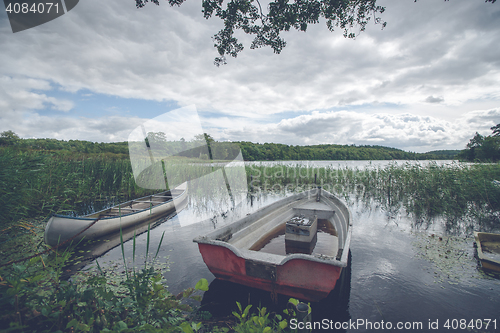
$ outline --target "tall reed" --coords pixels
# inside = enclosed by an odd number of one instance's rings
[[[329,191],[345,197],[353,197],[368,202],[374,200],[388,207],[404,207],[406,211],[418,218],[430,218],[441,215],[452,217],[458,217],[468,213],[478,216],[482,214],[491,214],[500,211],[500,186],[493,180],[500,180],[500,164],[468,164],[456,163],[449,165],[439,165],[432,163],[426,166],[407,163],[402,165],[392,164],[386,167],[382,167],[362,169],[355,168],[307,167],[296,165],[287,166],[283,165],[266,166],[252,165],[246,167],[248,178],[249,190],[291,191],[302,190],[318,185]]]
[[[105,155],[69,154],[54,152],[50,153],[37,151],[20,151],[7,148],[0,150],[0,200],[3,205],[0,211],[0,226],[24,218],[40,216],[47,216],[52,213],[58,213],[72,211],[80,204],[92,202],[96,199],[117,196],[124,198],[149,194],[154,191],[143,189],[136,185],[129,159],[116,159]]]

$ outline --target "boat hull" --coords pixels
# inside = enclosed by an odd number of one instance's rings
[[[489,233],[479,232],[474,232],[477,248],[477,254],[483,268],[486,269],[498,272],[500,272],[500,234]]]
[[[185,200],[187,196],[187,185],[183,184],[180,188],[177,189],[178,193],[172,199],[160,204],[155,205],[150,208],[131,213],[113,217],[100,217],[97,222],[93,224],[99,215],[99,212],[83,217],[72,217],[57,215],[53,215],[49,220],[45,228],[44,239],[45,243],[51,246],[56,246],[65,242],[70,239],[74,241],[78,241],[82,239],[94,239],[110,233],[118,231],[146,221],[155,219],[171,212]],[[90,225],[92,226],[80,234],[79,233],[85,229]]]
[[[224,227],[216,230],[205,236],[195,238],[204,261],[213,275],[217,278],[268,291],[272,294],[281,294],[297,298],[302,300],[315,302],[327,297],[335,287],[344,267],[347,266],[351,234],[351,224],[350,213],[346,206],[337,198],[327,192],[323,192],[324,198],[322,204],[310,199],[313,193],[304,193],[289,197],[261,209],[253,214]],[[260,239],[252,236],[259,235],[264,238],[288,221],[295,214],[306,214],[324,219],[330,219],[338,232],[338,246],[333,254],[326,255],[318,254],[293,253],[285,255],[272,254],[253,250],[253,244]],[[329,211],[323,208],[327,206],[332,207]]]
[[[262,262],[259,270],[259,263],[254,261],[248,265],[249,260],[237,256],[230,250],[226,248],[218,246],[205,244],[198,244],[204,261],[213,275],[217,278],[259,289],[289,296],[303,300],[311,301],[315,302],[327,297],[330,292],[334,289],[337,281],[342,271],[342,267],[315,262],[305,259],[297,259],[291,260],[282,265],[277,265],[275,269],[276,273],[274,278],[271,270],[266,270],[266,263]],[[249,265],[253,265],[253,269],[252,276],[247,274]],[[266,275],[267,271],[271,272]]]

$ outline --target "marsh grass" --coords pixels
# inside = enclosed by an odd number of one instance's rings
[[[126,198],[148,194],[152,192],[136,186],[129,159],[118,159],[106,155],[70,154],[54,152],[50,153],[39,151],[22,151],[5,148],[0,151],[0,200],[4,206],[0,213],[0,226],[17,221],[22,218],[45,217],[53,213],[73,212],[78,206],[86,203],[90,205],[98,199],[118,197]]]
[[[255,192],[264,191],[285,192],[306,190],[317,185],[348,200],[360,200],[367,205],[375,202],[391,212],[403,208],[418,221],[429,221],[436,216],[444,216],[450,224],[468,215],[484,224],[490,224],[485,228],[500,228],[498,224],[498,213],[500,209],[500,187],[493,180],[500,180],[500,164],[472,164],[455,163],[448,165],[439,165],[432,163],[426,166],[408,163],[401,165],[393,164],[387,167],[359,169],[355,168],[309,168],[297,165],[247,166],[247,179],[250,191]]]

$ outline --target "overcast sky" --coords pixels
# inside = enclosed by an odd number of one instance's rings
[[[270,142],[298,145],[326,143],[387,146],[420,152],[441,149],[463,149],[474,133],[491,134],[490,128],[500,122],[500,3],[490,4],[480,0],[418,0],[392,0],[378,1],[387,8],[381,16],[387,23],[386,29],[372,23],[354,40],[344,38],[341,31],[329,32],[324,22],[308,28],[307,33],[294,31],[282,34],[288,44],[278,56],[269,49],[250,50],[251,37],[240,35],[245,48],[238,58],[228,58],[228,65],[217,68],[212,64],[217,52],[210,37],[223,26],[219,18],[203,19],[200,0],[188,0],[180,7],[172,8],[162,0],[159,7],[150,3],[143,9],[136,9],[134,0],[83,0],[70,12],[48,23],[13,34],[5,12],[0,14],[0,131],[12,130],[22,137],[76,139],[102,142],[125,141],[133,129],[142,123],[179,107],[194,105],[200,115],[203,129],[219,140]]]

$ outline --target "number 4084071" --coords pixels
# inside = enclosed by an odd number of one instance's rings
[[[39,2],[41,3],[33,3],[31,6],[27,3],[9,3],[6,8],[6,12],[18,14],[21,13],[25,14],[30,13],[50,13],[51,11],[55,11],[55,13],[59,13],[59,3],[45,3]]]
[[[457,330],[458,329],[486,329],[490,328],[497,329],[497,320],[485,319],[479,319],[467,321],[466,319],[448,319],[443,326],[444,328],[449,329]]]

